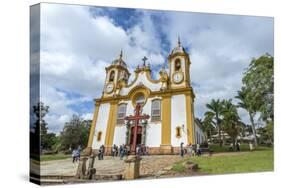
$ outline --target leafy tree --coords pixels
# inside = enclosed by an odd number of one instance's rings
[[[212,117],[210,116],[204,116],[204,118],[202,122],[203,127],[203,131],[206,132],[208,140],[209,139],[211,139],[211,137],[215,131],[215,122],[214,122]]]
[[[233,145],[233,149],[235,150],[235,145],[237,137],[239,134],[241,130],[241,125],[240,118],[239,118],[236,106],[233,104],[231,99],[227,100],[225,100],[223,101],[223,105],[222,116],[223,116],[222,123],[223,130],[231,137]]]
[[[268,54],[264,54],[266,55],[263,55],[257,59],[253,59],[250,64],[248,69],[247,70],[244,74],[242,81],[247,91],[248,98],[251,97],[251,101],[255,101],[255,107],[260,113],[261,111],[261,118],[266,121],[273,121],[274,119],[273,106],[274,108],[274,73],[273,66],[274,68],[273,62],[274,60],[272,56]]]
[[[260,140],[262,143],[271,144],[272,146],[274,139],[273,141],[274,136],[273,138],[274,133],[273,124],[274,123],[270,122],[264,127],[261,127],[257,129],[258,134],[260,134]]]
[[[205,106],[209,109],[208,110],[205,114],[205,116],[211,118],[213,120],[214,120],[216,128],[217,128],[219,136],[220,147],[222,147],[221,131],[221,127],[220,122],[221,121],[220,117],[222,114],[222,109],[223,111],[222,104],[222,100],[221,102],[218,98],[217,100],[212,99],[210,103]]]
[[[53,145],[55,145],[57,141],[57,138],[55,133],[48,133],[43,136],[45,137],[41,137],[41,146],[44,148],[42,149],[52,150]]]
[[[75,148],[79,146],[82,148],[86,147],[88,138],[89,128],[89,121],[83,121],[79,116],[75,115],[73,115],[71,120],[70,121],[65,123],[63,131],[61,133],[60,138],[61,146],[60,146],[62,150],[67,150],[71,148]]]
[[[238,91],[238,95],[234,98],[236,98],[239,100],[238,105],[238,107],[245,109],[248,112],[251,124],[251,127],[254,140],[255,146],[257,146],[256,130],[255,125],[254,118],[257,112],[257,106],[258,102],[254,100],[254,96],[251,94],[250,90],[245,88],[246,87],[242,87],[240,91]]]

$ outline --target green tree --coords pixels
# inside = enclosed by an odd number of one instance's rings
[[[235,150],[235,145],[237,137],[239,134],[241,130],[241,124],[239,116],[238,117],[237,107],[233,104],[231,99],[227,100],[225,100],[223,101],[223,105],[222,116],[223,116],[222,121],[222,127],[225,132],[231,137],[233,145],[233,149]]]
[[[247,90],[247,94],[248,94],[252,101],[255,101],[255,106],[258,111],[261,112],[261,118],[266,121],[272,121],[273,123],[274,117],[274,112],[273,114],[274,104],[274,64],[273,66],[274,59],[271,55],[267,54],[263,55],[257,59],[253,59],[250,64],[247,70],[244,74],[242,81],[244,85]]]
[[[270,144],[272,145],[274,140],[272,139],[274,138],[273,135],[274,135],[273,124],[274,123],[270,122],[264,127],[261,127],[257,129],[257,132],[260,136],[260,141],[263,143]]]
[[[63,130],[60,135],[60,142],[61,142],[60,146],[62,150],[66,150],[75,148],[79,146],[82,148],[86,147],[88,138],[89,128],[89,121],[83,121],[79,116],[75,115],[73,115],[71,120],[70,121],[65,123]]]
[[[257,145],[256,130],[255,125],[254,118],[257,112],[257,104],[258,102],[254,100],[254,98],[249,89],[247,89],[244,87],[242,87],[241,90],[238,91],[238,95],[234,98],[236,98],[239,100],[238,105],[238,107],[245,109],[248,112],[250,120],[252,132],[254,140],[254,143],[256,147]]]
[[[217,128],[219,136],[220,147],[222,147],[221,131],[221,127],[220,122],[221,121],[220,117],[222,114],[222,113],[223,108],[222,103],[223,102],[218,99],[216,100],[214,99],[213,98],[209,104],[206,104],[206,106],[208,110],[205,114],[205,116],[210,118],[214,120],[216,128]]]
[[[43,136],[45,137],[42,137],[42,141],[41,143],[43,144],[41,144],[43,148],[48,150],[52,150],[53,145],[55,145],[57,141],[57,138],[55,133],[48,133]]]
[[[203,127],[203,131],[207,134],[207,138],[211,140],[211,136],[214,134],[215,130],[215,122],[214,122],[212,117],[210,116],[204,116],[204,118],[202,122]]]

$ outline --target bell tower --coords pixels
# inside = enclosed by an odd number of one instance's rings
[[[181,45],[180,39],[178,38],[177,46],[173,49],[168,57],[169,72],[170,78],[170,87],[171,89],[182,88],[190,87],[190,67],[191,61],[190,63],[189,55]]]
[[[122,60],[123,54],[121,50],[119,57],[113,61],[111,65],[105,68],[106,72],[106,76],[103,93],[103,97],[109,97],[114,96],[119,93],[119,92],[122,87],[127,85],[130,75],[129,70],[128,72],[127,66],[123,59]]]

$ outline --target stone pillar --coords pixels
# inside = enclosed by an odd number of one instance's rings
[[[81,157],[79,161],[79,162],[76,174],[76,178],[79,179],[84,179],[84,178],[86,175],[86,165],[87,157]]]
[[[140,164],[141,158],[135,155],[132,155],[130,156],[126,159],[124,160],[126,168],[125,166],[125,169],[124,178],[127,180],[137,179],[140,175]]]
[[[96,172],[96,169],[94,168],[95,156],[96,155],[92,155],[89,157],[89,161],[87,173],[87,179],[94,179],[94,176]]]

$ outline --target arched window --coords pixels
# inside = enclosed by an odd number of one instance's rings
[[[115,71],[111,71],[109,79],[109,81],[114,81],[115,73]]]
[[[124,124],[124,119],[126,115],[126,110],[127,104],[121,104],[118,106],[117,117],[117,124],[121,125]]]
[[[175,62],[175,71],[180,71],[181,69],[181,63],[180,59],[176,59]]]
[[[101,141],[102,133],[100,130],[97,135],[97,141]]]
[[[179,138],[181,137],[181,127],[179,126],[177,127],[176,128],[176,137]]]
[[[161,100],[157,99],[152,101],[151,110],[151,121],[160,121],[161,119]]]
[[[136,98],[136,104],[139,104],[143,105],[145,101],[145,97],[143,93],[139,94]]]

